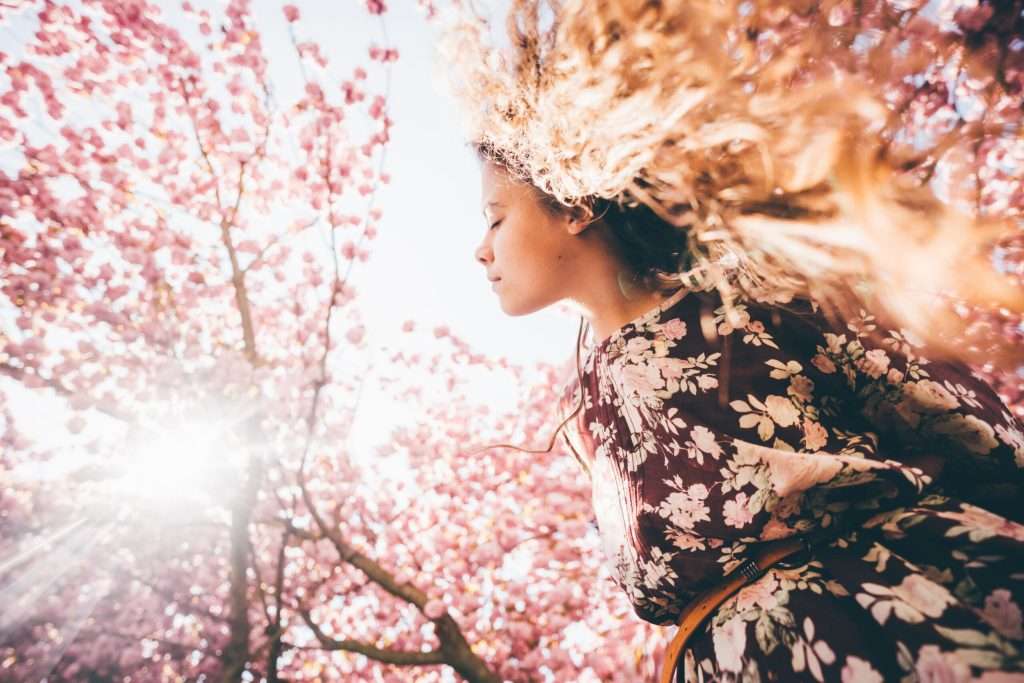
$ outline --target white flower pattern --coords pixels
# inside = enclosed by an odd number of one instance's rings
[[[1020,607],[1024,594],[1024,527],[1002,516],[1017,509],[1024,465],[1024,432],[988,385],[962,367],[928,362],[918,341],[866,314],[836,330],[810,305],[777,310],[753,302],[737,305],[731,317],[713,292],[680,291],[588,350],[583,395],[591,400],[571,427],[586,445],[596,516],[612,573],[642,619],[670,625],[693,594],[739,565],[755,543],[803,533],[822,534],[822,544],[808,562],[770,571],[718,609],[707,630],[694,636],[686,658],[703,680],[739,681],[771,671],[774,679],[876,683],[883,680],[955,680],[1024,671],[1024,637]],[[902,459],[921,445],[947,459],[956,479],[936,478]],[[992,491],[1016,481],[1004,500],[952,497],[947,491]],[[710,311],[717,339],[700,334],[703,311]],[[775,669],[782,660],[768,657],[779,647],[786,648],[789,672]],[[854,638],[868,619],[877,626],[875,635]],[[730,366],[723,369],[723,337],[731,338]],[[979,583],[1002,576],[999,586]]]

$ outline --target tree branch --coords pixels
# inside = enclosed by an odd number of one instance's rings
[[[243,275],[257,265],[262,262],[268,252],[277,246],[279,246],[289,237],[293,237],[301,234],[318,223],[320,218],[316,218],[303,225],[290,234],[278,235],[262,248],[250,262],[242,270]]]
[[[446,663],[443,653],[439,650],[434,650],[427,652],[405,651],[386,648],[380,648],[371,644],[351,639],[338,640],[325,634],[312,619],[308,611],[302,611],[301,615],[307,626],[311,629],[324,650],[343,651],[358,653],[380,662],[398,665],[437,665]]]
[[[21,368],[5,363],[0,363],[0,374],[8,377],[26,386],[26,377],[32,376],[34,382],[52,390],[63,398],[70,398],[76,394],[57,380],[45,378],[37,374],[27,372],[25,368]],[[121,421],[130,423],[135,422],[135,416],[115,405],[94,405],[93,408],[104,414]]]

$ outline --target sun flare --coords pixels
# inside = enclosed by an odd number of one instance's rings
[[[134,453],[127,454],[127,463],[121,476],[116,479],[115,486],[119,493],[147,502],[159,503],[174,502],[184,503],[202,498],[226,467],[237,465],[238,456],[224,447],[224,440],[211,425],[192,424],[173,429],[162,430],[139,445]]]

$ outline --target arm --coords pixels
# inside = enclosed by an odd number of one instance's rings
[[[927,350],[902,331],[881,325],[871,316],[862,314],[837,334],[827,334],[815,357],[824,368],[834,366],[836,374],[843,377],[854,404],[880,435],[880,449],[890,457],[903,460],[915,459],[935,476],[935,486],[943,492],[1017,521],[1021,519],[1019,497],[1024,479],[1024,431],[992,388],[961,362],[926,358]]]

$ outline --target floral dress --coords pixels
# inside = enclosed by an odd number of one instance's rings
[[[864,683],[888,681],[1024,681],[1024,525],[1020,524],[1024,502],[1024,432],[991,388],[962,365],[927,359],[915,339],[864,314],[841,327],[830,324],[808,303],[738,305],[728,317],[715,293],[681,289],[658,306],[587,349],[581,366],[583,407],[565,434],[591,479],[594,510],[613,575],[641,618],[658,625],[675,625],[683,605],[741,563],[757,543],[799,534],[813,541],[812,554],[771,570],[724,603],[691,638],[677,671],[677,681],[836,681]],[[575,377],[562,392],[561,410],[570,415],[582,396]]]

